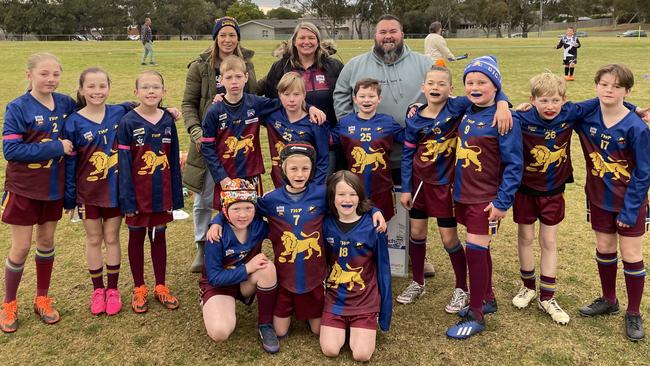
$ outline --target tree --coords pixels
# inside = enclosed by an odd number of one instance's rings
[[[264,13],[259,9],[259,7],[250,0],[239,0],[241,1],[236,1],[231,5],[228,8],[226,12],[227,15],[236,19],[241,24],[254,19],[264,19],[265,17]]]
[[[275,8],[268,11],[267,16],[267,18],[272,19],[296,19],[301,18],[302,14],[283,7],[278,7],[280,8]]]
[[[441,22],[445,28],[452,29],[453,20],[459,12],[460,3],[459,0],[433,0],[427,12],[433,15],[433,21],[437,20]]]
[[[311,14],[327,24],[329,31],[331,37],[335,37],[337,25],[342,23],[347,18],[351,15],[353,8],[351,2],[348,0],[282,0],[281,4],[300,9],[304,14]]]
[[[166,0],[162,1],[157,1],[157,7],[151,20],[155,19],[155,25],[158,29],[158,33],[167,34],[178,34],[181,40],[183,34],[195,34],[199,32],[206,33],[211,29],[212,19],[212,14],[216,9],[213,4],[210,4],[203,0]],[[205,29],[207,24],[210,29]]]
[[[492,29],[496,30],[497,37],[501,36],[500,26],[507,21],[507,4],[502,0],[497,1],[479,0],[466,0],[461,7],[462,13],[467,20],[472,22],[484,31],[488,39]]]

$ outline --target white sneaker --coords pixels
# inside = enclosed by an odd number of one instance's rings
[[[516,307],[520,309],[524,309],[529,305],[532,300],[536,298],[536,291],[528,288],[524,286],[525,287],[521,287],[518,293],[512,300],[512,304]]]
[[[398,296],[397,295],[396,301],[402,304],[410,304],[414,302],[425,293],[425,286],[418,283],[413,280],[406,289]]]
[[[450,302],[446,305],[445,310],[448,313],[453,314],[458,313],[462,309],[468,304],[468,293],[463,290],[459,288],[455,288]]]
[[[550,315],[553,320],[557,323],[562,325],[566,325],[570,320],[569,315],[560,307],[555,298],[550,298],[552,299],[542,301],[538,301],[538,305],[539,309]]]

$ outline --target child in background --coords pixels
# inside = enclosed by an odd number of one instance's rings
[[[566,34],[562,35],[562,36],[558,44],[555,48],[558,49],[562,48],[563,52],[564,78],[568,81],[574,81],[574,70],[577,63],[577,50],[581,45],[579,40],[575,32],[575,27],[572,26],[567,28]]]
[[[326,296],[320,331],[320,343],[323,353],[329,357],[337,357],[345,342],[347,329],[351,329],[349,343],[355,361],[364,362],[369,361],[375,349],[377,322],[383,331],[388,331],[392,314],[391,283],[390,265],[388,254],[387,238],[385,234],[376,232],[372,224],[371,209],[370,203],[367,199],[360,179],[354,174],[346,170],[337,172],[328,178],[327,189],[327,197],[330,213],[325,219],[323,229],[327,259],[331,270],[326,282]]]
[[[600,68],[595,74],[596,91],[600,104],[593,112],[585,116],[576,127],[582,147],[586,163],[586,187],[588,217],[596,237],[596,259],[603,295],[579,310],[581,315],[589,317],[620,312],[616,294],[617,246],[621,250],[628,300],[625,322],[626,336],[633,341],[643,340],[645,334],[640,309],[646,272],[643,260],[642,239],[648,220],[648,188],[650,184],[650,155],[647,150],[650,145],[650,131],[643,121],[623,104],[624,99],[629,96],[634,83],[634,76],[630,69],[620,64],[610,64]]]
[[[276,301],[277,285],[275,266],[261,251],[263,240],[267,238],[269,230],[268,225],[256,212],[255,204],[257,200],[256,187],[243,179],[235,178],[221,192],[221,201],[222,213],[227,223],[223,226],[221,239],[213,241],[212,231],[208,231],[208,242],[205,248],[205,264],[203,273],[199,282],[203,311],[204,323],[209,336],[217,342],[225,341],[234,330],[236,325],[236,315],[235,300],[239,300],[248,305],[252,303],[254,296],[258,297],[258,329],[264,349],[271,354],[279,351],[279,343],[273,327],[273,309]]]
[[[141,104],[122,118],[118,132],[118,158],[120,202],[120,208],[126,217],[125,221],[129,228],[128,256],[135,286],[130,305],[136,313],[145,313],[148,309],[148,289],[144,281],[144,243],[147,233],[151,244],[151,253],[156,285],[153,293],[158,301],[169,309],[177,309],[180,303],[171,293],[165,282],[166,268],[166,224],[173,220],[172,210],[183,208],[183,200],[180,171],[178,138],[173,118],[170,113],[160,108],[160,103],[165,93],[163,76],[155,71],[144,71],[137,78],[134,93]]]
[[[64,120],[76,108],[73,98],[55,92],[60,82],[62,67],[57,57],[49,53],[38,53],[30,56],[27,61],[28,92],[7,104],[3,127],[3,154],[8,163],[5,172],[5,191],[2,201],[2,221],[10,225],[11,245],[6,261],[4,279],[5,283],[4,298],[0,311],[0,329],[6,333],[16,332],[18,324],[16,296],[32,241],[34,226],[36,226],[36,252],[35,256],[36,276],[36,296],[34,300],[34,309],[42,321],[48,324],[57,323],[60,318],[58,311],[52,307],[53,300],[48,295],[54,260],[54,235],[57,224],[62,215],[64,190],[64,173],[63,156],[73,153],[72,141],[60,138]]]
[[[474,103],[467,111],[459,125],[456,149],[456,164],[454,182],[454,196],[456,220],[467,228],[466,257],[469,274],[470,305],[458,313],[462,320],[447,329],[447,337],[458,339],[466,339],[485,330],[484,313],[496,311],[496,302],[491,283],[492,264],[489,245],[501,219],[505,216],[505,211],[512,205],[516,191],[520,184],[523,167],[521,133],[519,125],[515,122],[511,131],[504,135],[499,134],[496,128],[490,126],[496,110],[495,97],[503,84],[495,56],[484,56],[473,60],[464,68],[463,78],[466,96]]]
[[[282,174],[282,170],[280,166],[280,153],[285,145],[294,141],[306,141],[313,145],[317,151],[316,164],[316,171],[314,180],[315,184],[324,184],[327,175],[329,163],[329,124],[312,124],[307,113],[305,102],[306,93],[305,83],[301,75],[295,72],[287,72],[280,80],[277,86],[279,99],[283,108],[274,112],[265,119],[265,125],[267,129],[270,153],[272,162],[271,177],[276,188],[280,187],[285,183]]]
[[[363,183],[368,196],[371,202],[382,211],[387,221],[395,215],[395,199],[393,191],[393,179],[388,164],[394,140],[399,143],[403,143],[403,128],[394,120],[392,116],[375,113],[381,101],[381,86],[377,80],[369,78],[363,78],[356,83],[353,93],[353,100],[358,109],[357,113],[352,113],[342,118],[332,131],[331,142],[335,145],[340,144],[348,163],[348,169],[359,177]]]

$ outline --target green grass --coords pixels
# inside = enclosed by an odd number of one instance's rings
[[[31,312],[31,300],[35,287],[34,264],[30,255],[19,293],[20,328],[16,334],[0,336],[0,347],[5,364],[31,364],[44,361],[53,364],[126,364],[130,365],[177,364],[353,364],[350,351],[345,348],[337,360],[328,360],[321,354],[317,338],[309,334],[305,324],[297,324],[290,338],[282,342],[282,352],[270,357],[261,350],[256,332],[256,307],[237,306],[238,326],[230,340],[222,344],[211,343],[203,327],[197,292],[197,277],[186,270],[194,254],[191,220],[172,223],[168,231],[168,282],[180,299],[181,309],[171,312],[152,301],[148,314],[136,315],[129,309],[128,300],[132,285],[126,252],[126,229],[122,231],[123,262],[120,286],[125,302],[125,311],[114,317],[92,317],[87,309],[91,288],[85,261],[83,227],[63,219],[56,234],[57,254],[51,292],[55,297],[63,319],[55,326],[44,326]],[[428,257],[437,267],[438,275],[427,283],[427,295],[415,304],[408,306],[395,305],[391,332],[379,334],[373,362],[380,364],[464,365],[468,364],[575,365],[633,365],[645,363],[650,357],[650,349],[646,342],[633,344],[624,339],[622,315],[597,320],[580,318],[576,310],[599,294],[599,284],[594,258],[593,234],[584,219],[584,163],[578,142],[573,140],[573,155],[577,183],[568,186],[566,218],[559,231],[558,300],[573,318],[567,327],[556,326],[535,307],[517,312],[509,303],[520,284],[516,245],[516,231],[509,215],[493,245],[495,291],[500,304],[499,313],[487,317],[488,331],[463,343],[444,338],[444,330],[458,318],[444,313],[443,308],[449,298],[453,279],[447,255],[441,247],[434,223],[430,228]],[[64,65],[64,75],[59,91],[73,95],[80,70],[90,66],[100,65],[110,73],[113,83],[110,102],[134,100],[132,92],[135,78],[140,69],[141,46],[136,42],[58,42],[44,43],[0,42],[0,52],[5,60],[0,75],[0,99],[2,106],[25,91],[24,63],[28,55],[37,51],[50,51],[60,56]],[[471,57],[491,53],[498,57],[506,91],[514,104],[528,100],[527,79],[547,69],[561,73],[561,52],[554,50],[556,38],[529,39],[451,39],[448,44],[457,55],[468,51]],[[650,40],[589,37],[582,41],[576,81],[569,84],[569,96],[573,101],[594,97],[593,74],[600,65],[611,62],[624,62],[634,70],[637,82],[629,101],[642,106],[650,105],[650,60],[647,56]],[[180,107],[187,66],[210,43],[169,41],[155,43],[157,67],[166,78],[167,104]],[[270,53],[276,42],[243,42],[246,47],[256,50],[255,62],[258,79],[265,75],[273,60]],[[338,54],[345,60],[370,49],[370,41],[341,41]],[[0,224],[0,259],[4,259],[10,244],[8,227]],[[458,93],[462,93],[461,74],[464,62],[451,64]],[[618,286],[621,303],[626,304],[623,276],[619,270]],[[395,278],[394,292],[401,291],[407,283],[407,279]],[[179,123],[182,148],[187,148],[189,139]],[[408,40],[415,50],[422,50],[422,40]],[[646,297],[642,304],[642,313],[650,314],[650,304]],[[146,271],[149,284],[153,277],[150,263],[147,258]],[[186,200],[186,207],[191,210],[191,200]]]

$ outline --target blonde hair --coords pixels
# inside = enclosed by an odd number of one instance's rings
[[[63,71],[62,64],[59,58],[53,54],[48,52],[39,52],[33,54],[29,56],[26,63],[26,67],[27,71],[31,71],[36,68],[39,63],[46,60],[50,60],[55,61],[58,65],[61,71]],[[32,89],[31,81],[29,81],[28,86],[28,90]]]
[[[566,97],[566,92],[567,88],[565,79],[557,75],[550,72],[544,72],[531,78],[529,82],[530,84],[531,96],[535,98],[557,94],[564,98]]]
[[[247,71],[246,65],[244,61],[241,57],[234,55],[230,55],[225,58],[220,64],[219,69],[221,75],[228,71],[240,71],[245,74]]]
[[[296,72],[287,72],[280,80],[277,85],[278,95],[291,90],[297,89],[304,94],[306,91],[306,86],[304,81],[302,77],[303,76]],[[304,99],[301,107],[305,111],[307,111]]]
[[[321,35],[319,30],[313,23],[309,22],[300,22],[295,28],[293,34],[291,38],[291,44],[288,48],[289,57],[291,64],[293,68],[301,68],[303,67],[300,61],[297,48],[296,48],[295,44],[299,30],[303,29],[308,31],[316,35],[318,45],[317,46],[314,57],[314,62],[317,68],[322,68],[321,59],[329,54],[327,52],[323,47],[321,43]]]

